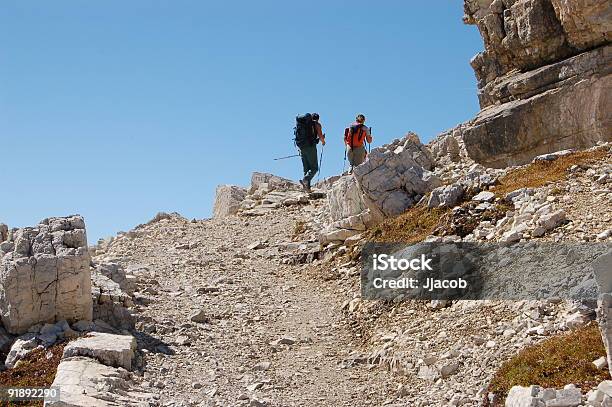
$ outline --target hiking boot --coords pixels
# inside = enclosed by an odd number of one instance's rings
[[[310,192],[311,191],[310,184],[308,181],[304,180],[301,180],[299,181],[303,188],[306,192]]]
[[[306,181],[301,179],[300,181],[299,179],[299,182],[305,191],[307,190],[307,186]]]

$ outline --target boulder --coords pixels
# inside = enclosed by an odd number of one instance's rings
[[[566,149],[584,149],[595,145],[599,142],[612,141],[612,114],[607,107],[612,101],[612,97],[607,90],[612,86],[612,75],[601,73],[576,77],[572,82],[556,79],[555,88],[547,90],[547,86],[529,91],[525,96],[534,95],[527,98],[517,99],[482,110],[470,124],[464,127],[462,134],[465,147],[470,158],[483,165],[496,168],[527,164],[536,156]],[[612,47],[606,47],[606,64],[611,65]],[[521,79],[514,78],[508,86],[514,88]],[[593,58],[602,53],[602,50],[593,50]]]
[[[554,229],[563,223],[566,219],[565,210],[561,209],[553,213],[541,216],[538,220],[537,224],[546,230],[546,231],[550,231]]]
[[[32,326],[39,323],[54,323],[64,319],[69,321],[92,320],[92,312],[90,258],[88,251],[84,219],[80,216],[76,215],[71,217],[45,219],[38,226],[14,230],[10,239],[3,244],[3,250],[0,262],[0,310],[4,326],[10,334],[23,334]]]
[[[0,223],[0,244],[8,239],[8,234],[9,230],[7,225],[2,223]]]
[[[528,71],[572,56],[608,43],[612,34],[610,27],[611,5],[605,0],[581,0],[577,1],[559,0],[517,0],[513,1],[473,0],[464,0],[465,23],[477,25],[483,39],[485,50],[472,59],[472,65],[481,86],[513,70]]]
[[[37,340],[36,335],[32,333],[28,333],[21,336],[22,337],[17,338],[10,348],[7,357],[5,361],[5,366],[9,368],[13,368],[18,360],[22,359],[29,353],[36,349],[39,345],[39,341]]]
[[[433,158],[427,147],[421,144],[417,136],[413,133],[409,133],[406,137],[400,140],[396,140],[390,144],[374,149],[364,163],[354,168],[353,173],[362,192],[385,217],[397,216],[416,204],[423,196],[441,184],[440,180],[430,171],[433,167]]]
[[[473,197],[472,200],[478,202],[493,202],[495,198],[495,194],[493,192],[487,191],[482,191]]]
[[[236,214],[240,208],[240,204],[246,198],[246,190],[238,186],[230,185],[219,185],[216,190],[216,196],[213,209],[213,218],[221,218]]]
[[[263,187],[270,190],[302,190],[301,186],[291,180],[267,173],[254,172],[251,177],[251,184],[248,193],[252,194],[259,189]],[[265,186],[262,184],[266,184]]]
[[[431,193],[427,204],[429,208],[444,207],[452,208],[460,201],[464,193],[464,189],[462,185],[458,184],[453,184],[451,185],[443,186],[434,189]]]
[[[466,158],[465,150],[461,136],[461,132],[460,128],[447,131],[441,134],[433,140],[427,145],[437,163],[447,164],[460,162],[461,160]]]
[[[440,185],[441,181],[430,171],[433,167],[433,158],[428,148],[422,145],[415,134],[409,133],[405,138],[396,140],[389,144],[375,149],[369,155],[368,160],[353,169],[353,174],[344,176],[334,182],[327,196],[331,223],[320,233],[319,240],[323,244],[334,241],[342,241],[380,223],[386,218],[399,215],[414,205],[428,193]]]
[[[96,332],[92,332],[87,336],[68,343],[64,349],[63,358],[67,358],[75,356],[84,356],[93,358],[108,366],[121,367],[127,370],[131,370],[137,344],[134,337],[130,335],[118,335]]]
[[[153,395],[144,392],[136,388],[130,377],[130,373],[124,369],[106,366],[92,359],[84,357],[75,357],[62,360],[58,367],[52,387],[61,389],[58,400],[45,400],[45,406],[54,407],[107,407],[111,406],[142,407],[153,405]]]
[[[356,230],[363,230],[375,225],[383,220],[383,214],[365,197],[360,189],[356,178],[352,175],[347,175],[336,181],[328,195],[328,203],[329,211],[332,222],[337,222],[336,226],[339,228],[343,227]],[[348,220],[348,222],[341,222],[344,220]]]
[[[581,405],[582,401],[582,395],[580,389],[572,385],[568,385],[563,390],[547,389],[543,389],[538,386],[523,387],[519,386],[512,387],[506,399],[505,404],[506,407],[577,407]]]

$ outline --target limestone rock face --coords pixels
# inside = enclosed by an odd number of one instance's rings
[[[149,406],[153,404],[153,396],[133,388],[130,378],[130,374],[126,369],[106,366],[92,359],[84,357],[72,357],[64,360],[60,363],[52,386],[61,389],[59,401],[46,401],[44,406],[59,407],[97,407],[120,406]]]
[[[335,241],[342,241],[380,223],[385,218],[399,215],[414,205],[427,193],[440,185],[440,180],[430,171],[433,166],[433,158],[431,152],[421,143],[416,135],[412,133],[402,139],[396,140],[390,144],[373,150],[366,161],[353,169],[353,174],[342,177],[334,182],[328,194],[328,199],[331,222],[318,239],[323,244]]]
[[[487,86],[481,97],[487,103],[498,103],[483,110],[462,132],[464,144],[470,158],[484,165],[497,168],[528,163],[536,156],[566,149],[583,149],[594,145],[599,141],[610,141],[612,137],[612,112],[609,108],[612,98],[609,90],[612,85],[612,46],[606,46],[535,70],[502,78]]]
[[[572,53],[566,41],[561,23],[556,17],[555,12],[550,0],[500,0],[488,1],[466,0],[464,4],[465,14],[464,21],[469,24],[476,24],[484,41],[485,51],[475,56],[472,62],[479,84],[483,85],[500,76],[514,69],[529,70],[566,57]]]
[[[353,229],[362,231],[382,220],[382,213],[364,196],[359,187],[356,178],[351,175],[347,175],[338,180],[328,194],[328,199],[330,214],[332,221],[337,222],[337,227],[342,228]]]
[[[364,195],[359,186],[356,178],[352,175],[345,175],[336,181],[328,192],[328,206],[330,214],[331,222],[323,231],[319,237],[319,241],[323,244],[335,241],[343,241],[350,237],[359,233],[381,222],[384,218],[384,214]]]
[[[569,45],[576,49],[585,49],[593,47],[612,40],[612,8],[608,0],[551,0],[557,16],[560,21],[568,41]]]
[[[475,119],[461,127],[462,138],[469,157],[486,166],[500,168],[505,166],[527,164],[534,156],[570,148],[587,148],[601,141],[610,141],[612,137],[612,114],[609,108],[611,98],[609,90],[612,85],[612,52],[610,44],[612,33],[612,2],[601,0],[465,0],[465,22],[477,25],[484,41],[485,51],[473,58],[472,63],[478,82],[481,112]]]
[[[92,288],[93,320],[101,320],[116,328],[129,330],[134,328],[135,324],[135,318],[128,308],[134,305],[132,297],[122,290],[120,284],[112,280],[99,272],[99,267],[92,272]]]
[[[397,216],[415,204],[428,192],[440,185],[440,180],[430,171],[433,167],[433,157],[427,148],[421,144],[417,136],[412,133],[403,139],[396,140],[390,144],[373,150],[365,163],[354,168],[354,174],[359,186],[365,195],[386,217]]]
[[[16,334],[24,333],[32,326],[39,323],[53,323],[63,319],[73,322],[92,319],[90,256],[88,252],[84,218],[77,216],[44,219],[38,226],[12,230],[9,239],[0,246],[0,309],[3,324],[9,333]]]
[[[220,218],[236,214],[240,208],[240,204],[244,199],[246,195],[246,190],[238,186],[230,185],[219,185],[216,190],[216,197],[213,209],[213,218]]]

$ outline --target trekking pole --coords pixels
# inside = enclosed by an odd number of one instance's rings
[[[323,159],[323,157],[324,145],[322,145],[319,162],[318,176],[317,180],[317,184],[320,182],[322,165]]]
[[[295,157],[299,157],[302,155],[300,154],[295,154],[297,155],[292,155],[284,157],[276,158],[272,159],[275,160],[282,160]]]
[[[368,155],[371,151],[371,144],[372,143],[368,142]],[[372,127],[369,128],[370,136],[372,135]]]

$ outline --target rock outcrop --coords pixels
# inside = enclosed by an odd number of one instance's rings
[[[2,223],[0,223],[0,244],[8,239],[8,234],[9,230],[7,225]]]
[[[81,338],[69,343],[64,349],[63,356],[65,358],[79,356],[84,356],[93,358],[108,366],[121,367],[127,370],[132,370],[132,363],[137,345],[136,340],[133,336],[123,335],[116,335],[104,333],[92,332],[87,337]]]
[[[405,138],[398,139],[387,145],[374,149],[363,164],[353,168],[353,174],[342,177],[334,183],[328,194],[329,209],[331,221],[327,228],[320,234],[320,240],[323,244],[335,241],[342,241],[379,223],[386,218],[399,215],[417,203],[429,192],[441,184],[440,179],[432,173],[434,160],[428,148],[421,144],[416,134],[410,132]]]
[[[512,387],[506,399],[505,403],[505,407],[547,406],[579,406],[582,402],[582,394],[580,389],[573,385],[567,385],[563,390],[546,389],[536,386],[525,387],[517,386]]]
[[[62,360],[58,367],[55,379],[52,386],[61,389],[58,400],[45,400],[45,406],[56,407],[98,407],[121,406],[154,406],[153,395],[136,388],[131,379],[131,375],[127,370],[104,365],[93,359],[85,357],[73,357]]]
[[[598,301],[598,318],[603,341],[607,352],[607,362],[612,376],[612,250],[606,254],[598,258],[593,264],[593,268],[600,295]]]
[[[413,206],[427,193],[440,185],[440,181],[431,171],[434,164],[431,154],[427,148],[421,144],[416,134],[411,133],[402,139],[398,139],[387,145],[373,150],[365,163],[354,168],[354,174],[362,191],[386,217],[396,216]]]
[[[246,195],[246,189],[232,185],[221,185],[217,187],[216,193],[216,197],[213,209],[213,216],[216,218],[220,218],[231,215],[235,215],[240,208],[240,204],[244,199]]]
[[[465,23],[477,25],[484,41],[485,51],[475,56],[472,63],[478,82],[480,103],[482,110],[474,120],[460,127],[461,136],[470,158],[484,165],[498,168],[529,163],[534,156],[570,148],[587,148],[601,141],[612,140],[612,113],[608,107],[612,99],[609,90],[612,85],[612,48],[609,43],[612,33],[612,5],[607,0],[584,0],[578,1],[556,0],[465,0]]]
[[[135,319],[129,309],[134,305],[131,295],[133,290],[127,292],[123,290],[121,285],[117,282],[103,274],[100,270],[109,265],[98,265],[92,272],[92,290],[93,312],[93,319],[103,321],[115,328],[122,329],[133,329],[135,325]],[[123,275],[125,280],[125,272]]]
[[[68,321],[92,320],[90,256],[88,251],[84,219],[78,215],[64,218],[51,218],[43,220],[38,226],[12,230],[7,241],[0,244],[0,308],[3,323],[8,332],[15,334],[25,333],[31,326],[40,323],[53,323],[64,319]]]

